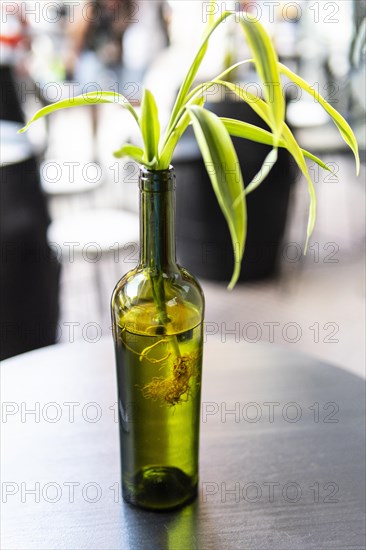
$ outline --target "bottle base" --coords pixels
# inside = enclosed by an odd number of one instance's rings
[[[149,510],[160,511],[175,510],[190,503],[197,497],[197,483],[192,484],[192,478],[179,469],[174,467],[154,466],[149,466],[139,471],[134,477],[132,482],[123,482],[123,497],[126,502],[132,505]]]

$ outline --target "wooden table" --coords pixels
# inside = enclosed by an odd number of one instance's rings
[[[116,390],[112,341],[108,337],[96,343],[77,343],[50,347],[5,361],[2,366],[2,549],[170,549],[359,549],[364,548],[364,452],[365,448],[364,385],[361,379],[345,371],[270,344],[222,342],[211,337],[206,344],[202,407],[200,493],[197,502],[177,512],[159,513],[136,510],[122,502],[119,491],[120,472],[116,410]]]

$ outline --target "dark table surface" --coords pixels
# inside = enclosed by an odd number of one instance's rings
[[[109,338],[96,343],[77,343],[50,347],[5,361],[1,369],[2,395],[2,545],[2,549],[170,549],[343,549],[365,548],[364,518],[365,446],[364,381],[354,375],[311,358],[272,345],[224,342],[209,337],[205,349],[201,433],[200,492],[196,502],[178,512],[154,513],[131,508],[121,500],[118,435],[113,347]]]

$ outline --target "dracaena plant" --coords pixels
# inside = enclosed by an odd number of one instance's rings
[[[286,77],[312,96],[328,113],[355,157],[357,174],[359,170],[359,159],[357,142],[351,128],[344,118],[309,84],[279,61],[270,38],[260,22],[247,13],[243,13],[238,20],[238,12],[224,11],[217,19],[210,15],[201,44],[183,81],[172,109],[167,127],[163,133],[160,128],[158,108],[153,95],[149,90],[144,89],[139,115],[130,102],[122,95],[111,91],[93,92],[58,102],[39,110],[21,131],[25,131],[31,123],[57,110],[84,105],[112,103],[117,103],[131,114],[141,133],[143,147],[128,143],[123,144],[114,154],[117,158],[129,157],[150,170],[163,170],[169,168],[177,144],[188,126],[192,124],[197,141],[219,204],[228,224],[234,249],[235,260],[233,274],[228,288],[233,288],[238,279],[245,246],[247,221],[246,198],[265,178],[276,161],[279,147],[288,149],[307,180],[310,202],[305,252],[314,227],[316,216],[316,192],[306,164],[306,158],[310,159],[326,170],[332,171],[321,159],[301,148],[285,121],[285,103],[281,76]],[[233,15],[243,31],[253,57],[234,64],[208,82],[194,86],[195,78],[208,47],[210,37],[223,22]],[[271,130],[266,130],[240,120],[219,117],[205,108],[205,96],[208,89],[217,83],[236,94],[240,100],[248,103]],[[267,156],[259,173],[244,187],[243,178],[231,136],[243,138],[272,146],[271,152]],[[262,85],[263,98],[256,97],[230,80],[229,75],[243,64],[254,64]]]

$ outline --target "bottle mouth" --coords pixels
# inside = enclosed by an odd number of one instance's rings
[[[174,167],[170,165],[169,169],[159,170],[150,170],[144,166],[140,167],[140,171],[139,186],[141,191],[152,192],[164,192],[174,190],[176,182]]]

